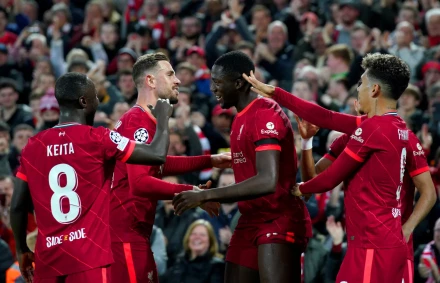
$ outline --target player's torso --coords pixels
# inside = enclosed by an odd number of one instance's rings
[[[345,194],[345,201],[347,225],[347,235],[349,244],[360,247],[390,248],[404,245],[401,227],[402,193],[407,153],[408,131],[404,122],[399,117],[393,116],[380,117],[377,122],[381,132],[380,141],[367,145],[374,147],[374,151],[363,164],[360,168],[348,182]],[[366,143],[362,135],[362,131],[358,128],[350,137],[361,143]]]
[[[28,144],[27,152],[32,153],[25,156],[30,167],[27,171],[27,176],[36,214],[39,232],[36,246],[37,272],[42,276],[52,276],[80,271],[108,264],[112,262],[108,224],[109,218],[109,197],[110,182],[114,167],[114,162],[108,161],[104,162],[103,151],[100,143],[96,142],[90,127],[77,124],[66,124],[45,131],[35,136]],[[85,259],[84,254],[90,255]]]
[[[258,198],[254,200],[239,202],[239,208],[244,217],[248,216],[253,219],[264,221],[271,218],[273,219],[284,214],[288,215],[292,215],[292,211],[296,211],[298,218],[305,221],[309,218],[308,213],[304,213],[304,204],[302,200],[291,196],[290,189],[295,183],[297,167],[297,158],[294,143],[293,131],[291,127],[290,122],[285,114],[278,105],[273,105],[258,99],[244,114],[236,117],[233,123],[230,140],[231,142],[231,150],[235,181],[238,183],[246,180],[256,175],[256,146],[251,136],[251,131],[272,131],[273,134],[277,135],[277,128],[281,125],[275,125],[270,121],[263,127],[257,129],[254,120],[256,116],[261,114],[261,111],[272,107],[274,112],[282,117],[284,123],[283,127],[287,127],[287,133],[284,138],[280,141],[281,150],[280,157],[279,177],[277,187],[275,193],[267,196]]]
[[[111,190],[110,215],[111,220],[110,225],[112,242],[134,242],[145,241],[145,237],[148,237],[151,233],[157,201],[133,196],[130,192],[127,170],[127,165],[117,160]],[[138,142],[149,143],[153,140],[155,134],[156,128],[155,122],[145,110],[138,106],[135,106],[125,113],[121,118],[116,125],[115,130],[124,136]],[[160,178],[161,166],[149,166],[148,169],[152,176]]]

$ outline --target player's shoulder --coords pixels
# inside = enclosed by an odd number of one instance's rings
[[[155,128],[155,122],[153,117],[146,110],[139,106],[135,105],[128,111],[123,115],[121,116],[120,120],[116,123],[115,128],[116,131],[124,130],[132,128],[136,128],[136,129],[143,126],[154,126]]]
[[[349,139],[350,139],[349,135],[348,135],[344,133],[345,134],[343,134],[338,137],[333,141],[332,145],[335,144],[344,144],[348,143]]]
[[[258,96],[255,103],[260,108],[274,109],[279,108],[279,107],[278,103],[271,99],[263,97],[264,96]]]

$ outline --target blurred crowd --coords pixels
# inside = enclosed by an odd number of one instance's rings
[[[360,64],[363,55],[376,52],[393,54],[403,59],[411,69],[411,84],[399,100],[398,113],[417,134],[428,159],[436,189],[440,191],[440,4],[437,0],[143,0],[0,0],[0,283],[20,277],[15,256],[15,246],[10,227],[8,209],[14,187],[14,175],[19,164],[21,151],[30,137],[57,124],[60,110],[54,95],[55,80],[66,72],[86,73],[95,82],[100,102],[94,125],[113,128],[119,119],[136,102],[137,92],[132,77],[132,66],[141,54],[160,51],[168,55],[180,81],[179,100],[170,123],[171,128],[169,155],[190,156],[229,151],[230,129],[236,110],[220,108],[210,90],[210,68],[219,56],[229,51],[240,50],[252,58],[256,66],[256,75],[259,80],[285,89],[304,99],[335,111],[356,115],[354,102],[357,98],[356,87],[362,72]],[[171,201],[162,201],[158,207],[151,242],[161,282],[223,282],[224,256],[239,215],[236,203],[222,204],[220,216],[213,219],[199,209],[187,212],[180,217],[174,216]],[[303,282],[334,282],[346,247],[344,228],[343,193],[339,185],[331,192],[313,196],[307,204],[314,226],[314,234],[303,257]],[[414,232],[415,268],[415,282],[440,282],[440,200],[432,211]],[[233,171],[206,170],[182,176],[166,177],[165,181],[197,185],[212,179],[216,187],[234,183]],[[325,154],[332,142],[340,133],[321,128],[313,140],[314,157],[317,161]],[[29,215],[28,244],[32,249],[38,230],[33,215]],[[295,130],[296,122],[292,113],[286,110]],[[297,153],[301,154],[300,137],[297,133]]]

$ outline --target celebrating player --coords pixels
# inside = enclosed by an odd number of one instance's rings
[[[435,201],[435,190],[423,150],[417,137],[410,130],[408,137],[406,168],[403,178],[403,185],[400,192],[402,216],[401,221],[403,225],[402,230],[408,245],[408,256],[409,260],[403,278],[412,278],[413,270],[413,254],[412,239],[411,235],[416,226],[422,221],[429,212],[433,206]],[[361,122],[367,119],[368,115],[358,116],[348,115],[327,110],[321,107],[298,98],[281,89],[266,85],[260,82],[251,74],[250,78],[246,74],[242,75],[252,84],[255,91],[265,96],[271,97],[291,110],[306,120],[320,127],[326,128],[350,134],[359,126]],[[343,136],[333,143],[331,149],[332,153],[319,161],[316,166],[317,171],[321,172],[325,170],[339,154],[333,152],[343,151],[350,136]],[[414,197],[414,188],[415,184],[420,193],[420,197],[416,205],[413,210],[412,204]],[[401,81],[391,81],[391,78],[387,76],[383,83],[390,85],[401,84]],[[315,172],[308,169],[306,165],[301,172]],[[307,157],[307,151],[304,151],[304,157]],[[384,72],[390,71],[386,68]]]
[[[169,183],[161,180],[162,176],[183,174],[208,168],[215,167],[223,168],[230,167],[231,157],[227,153],[222,155],[186,157],[168,156],[163,166],[151,166],[129,165],[117,161],[111,193],[111,206],[110,206],[112,250],[115,255],[115,262],[112,266],[112,278],[114,282],[158,282],[155,263],[149,240],[155,217],[157,200],[172,199],[176,193],[188,190],[199,189],[191,185]],[[155,105],[158,99],[168,99],[173,103],[177,103],[178,90],[180,82],[177,78],[167,56],[162,53],[156,53],[141,56],[133,67],[133,78],[138,90],[138,98],[135,106],[122,116],[115,129],[121,134],[142,143],[150,143],[156,134],[156,120],[151,114],[148,105]],[[213,207],[204,207],[210,213],[218,212],[218,205]]]
[[[58,79],[55,88],[55,95],[60,107],[60,124],[52,128],[39,133],[30,139],[22,153],[20,166],[17,175],[19,182],[14,191],[11,207],[11,223],[20,259],[20,269],[27,282],[109,282],[108,266],[113,262],[110,240],[108,204],[109,200],[110,184],[116,160],[129,163],[146,164],[160,164],[164,163],[168,146],[168,121],[173,108],[168,102],[160,101],[153,111],[160,121],[157,125],[158,134],[150,145],[135,143],[117,133],[101,127],[93,128],[93,120],[99,102],[93,82],[84,75],[77,73],[68,73]],[[39,231],[37,239],[35,255],[35,275],[32,266],[34,255],[26,245],[27,212],[33,204]]]
[[[225,202],[239,201],[238,206],[242,215],[234,232],[227,252],[225,282],[299,282],[301,278],[301,256],[311,235],[311,220],[303,200],[290,194],[291,185],[295,183],[297,167],[297,157],[295,152],[293,131],[289,120],[279,105],[250,91],[250,85],[241,76],[242,72],[248,74],[255,69],[252,60],[243,53],[235,51],[219,57],[212,68],[211,81],[211,90],[224,108],[236,107],[239,112],[232,125],[231,138],[231,150],[236,184],[222,188],[199,191],[182,192],[174,198],[173,202],[177,214],[208,201]]]

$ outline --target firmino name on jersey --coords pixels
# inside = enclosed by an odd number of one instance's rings
[[[73,144],[71,141],[70,143],[58,144],[51,145],[47,145],[47,157],[52,156],[69,155],[74,154],[74,149]]]
[[[81,229],[69,233],[69,234],[58,236],[46,237],[46,244],[48,248],[61,244],[67,241],[72,242],[76,240],[87,238],[85,231],[84,232],[85,228],[81,228]]]

